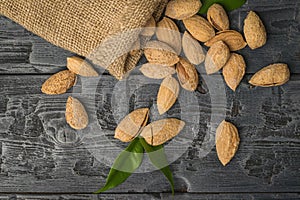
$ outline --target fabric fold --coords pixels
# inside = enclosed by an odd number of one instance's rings
[[[114,76],[118,79],[122,79],[127,72],[134,68],[142,54],[139,50],[134,54],[129,54],[130,49],[139,36],[139,31],[146,23],[151,16],[154,16],[157,21],[159,19],[168,1],[169,0],[126,0],[122,1],[116,0],[63,0],[0,0],[0,14],[5,16],[13,20],[35,34],[45,39],[51,43],[82,56],[86,57],[92,60],[95,64],[105,68]]]

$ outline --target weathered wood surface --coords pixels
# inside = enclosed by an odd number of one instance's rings
[[[1,172],[0,177],[1,183],[0,192],[25,192],[85,193],[92,192],[104,184],[109,167],[95,158],[95,149],[105,154],[104,159],[113,159],[114,153],[119,152],[119,143],[106,143],[112,141],[113,131],[117,120],[122,117],[121,114],[112,115],[114,108],[121,112],[119,105],[110,105],[112,94],[116,82],[111,76],[104,76],[99,80],[79,81],[77,86],[68,94],[56,96],[48,96],[40,94],[40,86],[48,76],[8,76],[2,75],[0,81],[1,88],[0,93],[1,102],[0,110]],[[281,87],[271,88],[250,88],[245,81],[235,95],[227,89],[227,104],[211,105],[211,94],[194,93],[198,97],[198,103],[189,107],[199,109],[201,114],[199,124],[199,130],[187,129],[196,134],[192,145],[171,167],[176,178],[176,191],[181,192],[205,193],[216,192],[300,192],[300,175],[299,171],[300,161],[300,138],[298,126],[300,119],[299,101],[300,95],[298,88],[300,76],[296,74],[289,83]],[[241,143],[238,153],[227,167],[223,167],[219,162],[214,148],[204,158],[200,158],[199,152],[203,135],[210,125],[209,119],[212,106],[216,107],[220,114],[225,110],[228,119],[235,123],[240,131]],[[82,99],[90,113],[95,113],[96,118],[84,134],[91,132],[96,135],[87,140],[66,125],[64,118],[65,103],[67,96],[72,94]],[[133,174],[126,183],[111,191],[120,193],[125,192],[169,192],[168,184],[159,172]],[[147,84],[141,89],[135,90],[131,108],[143,106],[151,102],[157,91],[159,85]],[[132,89],[137,85],[141,85],[148,80],[141,76],[133,76],[128,84]],[[169,116],[177,116],[181,108],[177,103],[174,108],[169,112]],[[199,111],[192,108],[189,114],[193,116],[199,115]],[[178,138],[185,138],[182,133]],[[98,133],[92,131],[101,129]],[[119,99],[120,103],[125,99]]]
[[[103,185],[109,169],[109,164],[125,145],[112,139],[117,122],[132,109],[140,107],[151,107],[151,120],[159,118],[155,104],[155,98],[160,82],[153,82],[138,75],[130,77],[130,81],[118,83],[112,77],[104,75],[99,79],[83,79],[67,94],[56,96],[43,95],[40,91],[41,84],[52,74],[65,68],[67,57],[73,54],[50,44],[6,18],[0,16],[0,199],[172,199],[169,193],[161,193],[170,191],[169,185],[159,172],[138,173],[129,178],[126,183],[106,194],[98,195],[90,194]],[[248,48],[241,51],[248,64],[247,73],[252,74],[265,65],[275,62],[287,62],[292,70],[291,82],[283,86],[271,88],[250,88],[247,82],[252,75],[245,76],[236,94],[229,90],[218,76],[209,77],[203,76],[205,84],[196,93],[181,93],[180,100],[168,114],[168,116],[181,117],[187,120],[189,126],[174,141],[189,143],[188,148],[171,166],[175,176],[176,195],[174,199],[299,199],[300,185],[300,95],[299,91],[300,37],[300,4],[298,0],[251,0],[239,10],[230,13],[233,28],[242,31],[242,22],[249,10],[257,11],[266,25],[269,38],[267,45],[260,49],[253,51]],[[210,150],[213,135],[204,136],[210,128],[217,125],[210,120],[213,112],[217,121],[225,117],[236,125],[240,131],[241,143],[236,156],[228,166],[224,167],[218,161],[214,147]],[[64,118],[65,102],[69,95],[75,95],[83,101],[89,112],[92,124],[83,132],[76,132],[67,125]],[[169,146],[166,153],[178,150],[180,146]],[[143,165],[139,172],[150,171],[148,165]],[[199,66],[199,72],[203,71],[203,67]]]
[[[87,194],[77,194],[71,195],[73,194],[51,195],[34,195],[18,194],[4,195],[0,195],[0,200],[64,200],[68,199],[77,200],[110,200],[114,199],[129,200],[178,200],[186,199],[193,200],[218,200],[222,199],[239,200],[246,200],[253,199],[264,200],[268,199],[287,200],[285,199],[294,200],[299,200],[300,196],[299,194],[289,193],[272,193],[274,194],[267,193],[263,193],[257,194],[253,193],[237,194],[231,193],[233,194],[180,194],[175,196],[171,196],[170,194],[161,193],[161,194],[112,194],[91,195]]]
[[[257,0],[251,0],[241,8],[230,13],[231,27],[241,32],[243,31],[243,21],[249,10],[257,11],[264,22],[268,33],[268,43],[262,48],[253,51],[247,47],[240,52],[245,58],[248,66],[247,73],[254,73],[262,67],[275,62],[283,62],[288,63],[293,73],[300,73],[300,36],[299,32],[300,26],[300,18],[299,14],[300,8],[298,0],[275,0],[271,1],[265,0],[261,1]],[[44,40],[25,30],[19,25],[4,17],[0,17],[0,72],[3,74],[28,74],[53,73],[61,70],[66,64],[66,57],[72,54],[48,43]],[[184,26],[179,22],[181,32],[184,32]]]

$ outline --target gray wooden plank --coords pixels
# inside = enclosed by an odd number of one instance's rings
[[[173,196],[169,194],[162,193],[160,194],[102,194],[98,195],[86,194],[52,194],[47,195],[39,194],[33,195],[35,194],[18,194],[4,195],[0,195],[0,200],[72,200],[113,200],[117,199],[128,200],[166,200],[170,199],[179,200],[217,200],[221,199],[240,200],[246,200],[250,199],[257,200],[279,199],[284,200],[289,199],[291,200],[300,198],[299,194],[295,193],[263,193],[257,194],[253,193],[235,194],[192,194],[186,193],[188,194],[178,194],[178,193]]]
[[[55,46],[26,30],[21,26],[10,20],[0,15],[0,74],[14,74],[47,73],[54,73],[61,70],[65,68],[66,64],[66,57],[73,55],[72,53]]]
[[[232,28],[242,32],[243,26],[243,21],[250,9],[258,12],[266,26],[268,34],[268,43],[263,47],[254,51],[250,50],[248,47],[239,52],[245,56],[247,64],[247,73],[254,73],[262,67],[275,62],[283,62],[288,63],[293,73],[299,73],[300,57],[300,48],[299,44],[300,40],[299,29],[300,25],[299,12],[300,6],[298,0],[287,0],[283,1],[279,0],[273,1],[264,0],[260,1],[250,1],[241,8],[230,13],[231,23]],[[4,17],[0,17],[0,50],[0,73],[5,74],[47,73],[53,73],[58,71],[65,66],[67,56],[71,55],[71,53],[54,46],[24,29],[20,26]],[[178,22],[181,32],[185,30],[182,23]]]
[[[187,94],[183,90],[180,97],[181,105],[177,102],[166,116],[158,116],[155,104],[155,97],[159,82],[153,82],[142,76],[132,76],[126,81],[118,82],[110,76],[102,76],[100,80],[96,79],[82,79],[78,81],[77,86],[64,95],[52,96],[42,95],[39,87],[48,76],[43,75],[27,76],[8,76],[2,75],[0,81],[0,158],[0,192],[29,192],[88,193],[94,191],[104,184],[109,168],[107,164],[112,162],[116,155],[125,145],[113,139],[113,131],[118,121],[134,108],[149,106],[151,110],[151,120],[158,119],[162,117],[180,117],[187,121],[187,128],[173,141],[188,144],[188,148],[183,153],[171,166],[176,179],[176,191],[181,192],[213,193],[228,192],[300,192],[300,175],[299,171],[300,161],[300,137],[298,125],[300,120],[298,84],[300,79],[299,75],[294,75],[286,85],[272,88],[252,88],[246,83],[249,76],[245,78],[235,94],[226,88],[227,101],[223,104],[210,102],[216,98],[222,98],[221,93],[215,95],[216,91],[212,90],[204,94],[197,92]],[[216,110],[216,116],[223,118],[222,113],[226,113],[226,118],[236,124],[240,131],[241,143],[238,153],[229,165],[225,167],[221,166],[216,155],[215,148],[209,149],[209,144],[204,137],[209,128],[216,125],[211,119],[212,108]],[[130,177],[126,183],[110,192],[125,192],[170,192],[169,185],[159,172],[151,172],[148,165],[143,165],[138,172],[149,171],[145,173],[137,173]],[[90,126],[84,131],[80,132],[72,130],[65,122],[64,118],[65,102],[68,95],[75,95],[83,101],[89,112],[91,120]],[[210,82],[208,77],[203,76],[207,86],[206,90],[215,87],[222,88],[223,80],[219,78]],[[169,152],[181,151],[182,146],[167,145],[166,150],[170,159],[175,155]],[[189,138],[188,134],[192,134],[192,140]],[[193,101],[195,95],[197,102]]]

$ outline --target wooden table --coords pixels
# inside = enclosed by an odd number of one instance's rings
[[[123,117],[124,109],[111,105],[112,91],[118,81],[105,73],[98,82],[89,82],[83,87],[84,79],[80,80],[74,89],[63,95],[47,96],[40,92],[41,85],[50,75],[66,68],[66,58],[73,54],[50,44],[5,17],[0,17],[0,199],[172,199],[168,183],[158,171],[134,174],[121,186],[104,194],[95,195],[91,193],[103,186],[109,169],[105,161],[95,158],[93,151],[98,150],[109,157],[114,148],[104,141],[93,144],[83,140],[80,134],[71,129],[66,125],[64,117],[65,103],[69,95],[80,96],[89,111],[94,112],[96,117],[90,127],[98,127],[99,133],[113,141],[113,131],[118,120]],[[248,47],[240,51],[247,63],[247,74],[235,94],[226,87],[227,102],[218,108],[220,112],[224,111],[227,119],[233,122],[239,129],[241,141],[237,154],[228,166],[224,167],[219,162],[214,147],[204,158],[198,153],[203,147],[203,135],[210,126],[210,117],[212,106],[210,102],[210,91],[206,88],[193,94],[199,99],[198,103],[201,114],[197,122],[198,128],[194,140],[187,150],[170,165],[175,177],[176,199],[300,199],[300,102],[300,0],[252,0],[241,8],[230,13],[232,28],[242,32],[243,20],[249,10],[257,11],[266,25],[268,36],[268,44],[262,48],[252,51]],[[270,88],[251,88],[247,82],[253,73],[262,67],[275,62],[287,62],[291,70],[291,79],[286,85]],[[144,105],[152,105],[159,85],[149,85],[146,93],[135,91],[130,105],[130,109]],[[169,116],[176,116],[181,110],[177,103]],[[133,85],[144,81],[140,74],[135,74],[133,79],[139,79]],[[122,116],[116,112],[117,117],[112,114],[118,110],[122,111]],[[191,117],[200,113],[191,110]],[[125,146],[115,141],[117,147]]]

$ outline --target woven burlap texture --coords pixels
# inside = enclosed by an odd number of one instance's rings
[[[30,31],[58,46],[90,59],[96,64],[102,67],[107,68],[110,73],[118,79],[122,79],[125,73],[134,68],[140,57],[143,52],[139,51],[132,55],[128,54],[128,48],[132,47],[134,42],[138,38],[139,28],[143,27],[152,15],[158,20],[168,0],[0,0],[0,14],[5,16],[15,21],[23,26]]]

